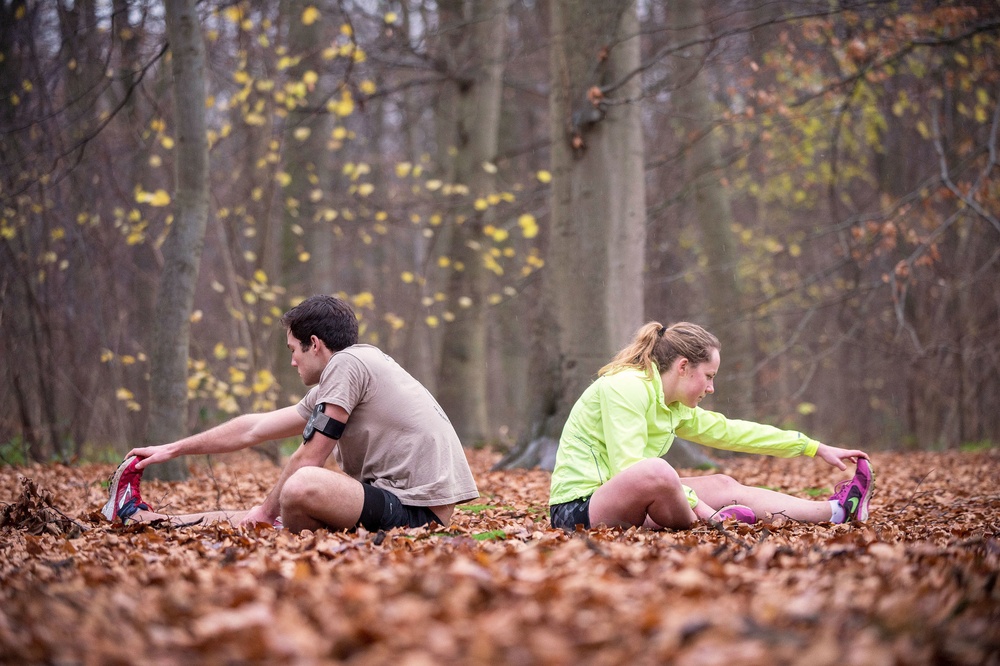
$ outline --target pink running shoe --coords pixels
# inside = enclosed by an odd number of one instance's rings
[[[110,479],[109,487],[110,495],[109,500],[102,509],[102,513],[109,521],[113,521],[116,516],[124,523],[130,517],[139,510],[149,510],[150,506],[142,500],[139,490],[139,486],[143,471],[135,469],[135,464],[139,459],[135,456],[130,456],[121,463]]]
[[[844,523],[854,520],[863,521],[867,520],[869,513],[869,503],[874,491],[875,481],[875,474],[868,460],[864,458],[858,458],[856,473],[852,479],[843,481],[837,484],[834,494],[830,496],[829,500],[836,501],[843,507],[845,514]]]
[[[714,514],[713,519],[720,521],[733,520],[751,525],[757,523],[757,517],[755,513],[751,508],[744,505],[735,504],[724,507]]]

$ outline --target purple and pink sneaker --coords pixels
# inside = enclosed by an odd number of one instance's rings
[[[830,501],[836,501],[843,507],[845,515],[844,523],[854,520],[863,521],[867,520],[869,513],[869,503],[874,491],[875,481],[875,474],[868,460],[864,458],[858,458],[856,473],[852,479],[843,481],[836,486],[834,494],[829,497]]]
[[[757,517],[754,511],[748,506],[737,504],[732,504],[721,509],[714,514],[713,519],[721,522],[727,520],[735,520],[739,522],[752,525],[757,522]]]
[[[143,471],[135,469],[135,465],[139,459],[135,456],[130,456],[121,463],[109,480],[109,499],[102,509],[102,514],[111,522],[117,517],[124,523],[139,510],[149,510],[150,506],[142,500],[139,490],[139,486]]]

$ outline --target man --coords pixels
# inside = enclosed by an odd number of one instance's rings
[[[184,455],[225,453],[302,433],[303,441],[280,473],[279,480],[263,502],[244,512],[215,512],[172,517],[177,522],[226,519],[239,524],[270,523],[295,531],[325,527],[332,530],[353,529],[360,525],[371,531],[401,526],[412,527],[436,523],[448,526],[455,505],[478,497],[478,491],[457,434],[440,406],[422,385],[379,349],[358,342],[358,323],[352,308],[340,298],[319,295],[308,298],[282,316],[292,363],[306,386],[313,386],[298,404],[269,412],[243,415],[201,433],[167,444],[133,449],[111,478],[110,497],[102,512],[110,520],[150,520],[170,517],[152,512],[139,493],[139,481],[145,467]],[[343,473],[322,468],[332,451]]]

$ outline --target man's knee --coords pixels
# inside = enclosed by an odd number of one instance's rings
[[[321,492],[322,482],[322,469],[314,467],[303,467],[292,474],[285,482],[282,487],[279,498],[279,503],[283,510],[289,507],[306,505]]]

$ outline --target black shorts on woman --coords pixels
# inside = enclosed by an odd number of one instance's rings
[[[589,514],[589,507],[592,496],[574,500],[550,506],[550,520],[553,527],[573,532],[579,524],[584,529],[591,529],[591,524]]]

